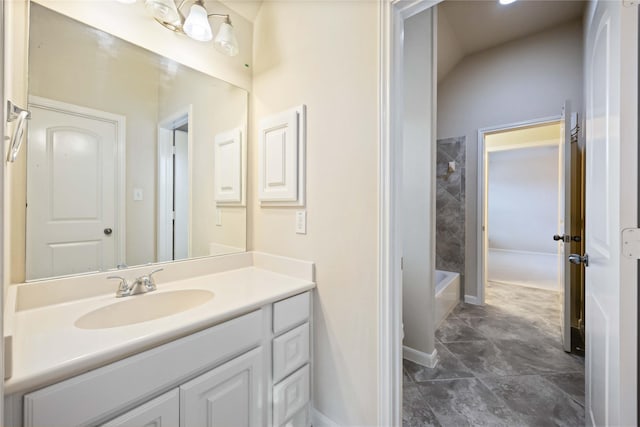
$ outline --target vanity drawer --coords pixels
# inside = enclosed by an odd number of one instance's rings
[[[230,358],[245,352],[260,345],[262,338],[262,312],[259,310],[106,366],[25,395],[24,400],[24,427],[71,426],[92,424],[116,415],[124,408],[145,400],[150,394],[168,390],[183,380],[191,378],[206,369],[211,368]]]
[[[276,383],[309,361],[309,323],[306,323],[278,337],[273,340],[273,381]]]
[[[310,315],[310,292],[306,292],[275,303],[274,302],[273,313],[273,330],[276,335],[304,322],[308,320]]]
[[[275,386],[273,390],[273,422],[274,426],[281,426],[289,420],[308,403],[310,394],[309,365],[307,364]]]

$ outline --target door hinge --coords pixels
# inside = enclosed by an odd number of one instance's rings
[[[640,259],[640,228],[628,228],[622,230],[622,252],[625,257],[633,259]]]
[[[172,146],[172,155],[175,156],[176,154],[176,146]]]
[[[176,217],[176,215],[175,211],[172,211],[171,214],[171,220],[175,221]]]

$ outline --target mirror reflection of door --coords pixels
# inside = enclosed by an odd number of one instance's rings
[[[31,280],[47,277],[99,271],[114,268],[124,257],[121,247],[122,232],[119,222],[119,211],[124,205],[120,199],[118,153],[123,153],[124,137],[124,117],[43,98],[32,97],[30,107],[32,118],[29,124],[27,162],[26,279]]]
[[[185,125],[174,131],[174,151],[173,162],[174,166],[173,183],[173,206],[174,210],[173,231],[173,260],[184,259],[188,258],[188,245],[189,217],[188,164],[188,125]]]
[[[189,249],[190,245],[190,189],[189,166],[189,137],[190,115],[189,110],[176,113],[167,119],[161,121],[158,130],[158,168],[157,177],[158,199],[157,236],[157,261],[167,261],[185,259],[190,257]]]

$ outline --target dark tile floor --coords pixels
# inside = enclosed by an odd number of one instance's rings
[[[440,360],[436,368],[430,369],[404,360],[403,426],[584,426],[584,358],[565,353],[562,349],[560,334],[560,309],[559,294],[555,292],[504,284],[488,283],[486,291],[486,305],[479,306],[460,303],[436,331],[436,347]]]

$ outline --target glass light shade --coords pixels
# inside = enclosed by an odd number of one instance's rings
[[[499,0],[499,3],[503,5],[507,5],[513,3],[518,0]]]
[[[145,0],[145,5],[147,9],[152,15],[155,18],[160,21],[174,24],[180,22],[180,17],[177,10],[174,0]]]
[[[183,26],[183,31],[191,38],[198,41],[210,41],[213,37],[211,27],[208,21],[207,12],[205,8],[195,3],[191,8]]]
[[[233,28],[228,22],[223,22],[221,25],[219,30],[214,41],[217,48],[229,56],[235,56],[239,53],[239,49],[237,40],[234,34]]]

